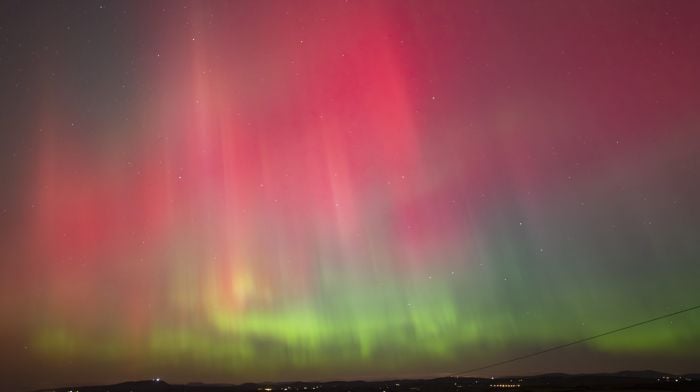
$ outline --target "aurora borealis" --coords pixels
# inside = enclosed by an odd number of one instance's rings
[[[700,7],[700,2],[597,1],[326,1],[17,1],[0,5],[0,371],[7,386],[28,388],[161,377],[170,381],[245,382],[439,376],[558,344],[700,303]],[[700,312],[693,312],[479,375],[606,371],[647,368],[677,373],[700,370]]]

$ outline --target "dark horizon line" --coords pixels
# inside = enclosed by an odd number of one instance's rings
[[[268,381],[235,383],[190,381],[183,383],[169,383],[164,379],[158,378],[138,380],[129,380],[115,383],[86,385],[75,384],[31,390],[27,392],[43,392],[73,388],[90,388],[114,386],[133,384],[160,383],[171,386],[185,386],[240,387],[253,384],[257,386],[268,385],[317,384],[356,383],[378,383],[403,381],[414,382],[426,382],[447,379],[488,380],[521,379],[529,379],[553,377],[602,377],[640,379],[653,379],[659,377],[676,377],[689,378],[695,381],[700,381],[700,369],[694,372],[679,374],[650,369],[636,370],[625,370],[606,372],[578,373],[556,372],[539,373],[528,375],[486,376],[464,376],[452,374],[428,378],[390,378],[371,380],[373,379],[357,379],[347,380],[337,379],[326,381],[313,380],[309,381]]]

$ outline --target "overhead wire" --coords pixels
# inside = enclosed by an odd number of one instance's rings
[[[447,376],[450,377],[461,376],[514,362],[541,355],[547,353],[596,339],[647,324],[660,320],[668,318],[695,310],[700,309],[700,305],[696,305],[684,309],[651,318],[618,328],[600,333],[580,339],[550,347],[545,349],[533,352],[523,355],[500,361],[466,370],[453,373]]]

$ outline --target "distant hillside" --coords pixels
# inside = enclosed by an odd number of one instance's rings
[[[102,386],[70,386],[46,390],[41,392],[201,392],[267,392],[271,391],[292,392],[381,392],[436,392],[453,391],[457,392],[476,391],[492,392],[510,390],[517,390],[535,392],[562,392],[562,390],[587,392],[604,391],[700,391],[700,374],[676,375],[650,370],[624,371],[606,374],[575,374],[553,373],[531,376],[516,376],[493,378],[455,377],[447,377],[425,380],[348,381],[314,382],[249,383],[238,385],[191,383],[183,385],[173,385],[161,380],[138,381]]]

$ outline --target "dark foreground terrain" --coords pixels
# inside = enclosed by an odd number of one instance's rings
[[[547,374],[535,376],[494,378],[449,377],[423,380],[359,381],[269,383],[232,385],[216,385],[192,383],[183,385],[174,385],[162,380],[140,381],[101,386],[69,386],[41,391],[70,392],[173,392],[178,391],[199,392],[296,391],[323,391],[352,392],[367,391],[379,392],[418,391],[543,391],[590,391],[700,391],[700,373],[680,376],[650,371],[627,371],[610,374],[590,374],[580,375],[558,374]]]

